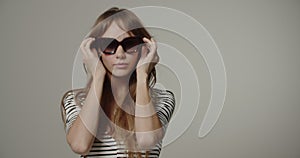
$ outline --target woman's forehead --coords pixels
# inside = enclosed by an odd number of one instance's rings
[[[124,30],[121,28],[120,27],[116,22],[112,22],[110,26],[108,28],[104,33],[102,36],[103,37],[116,38],[117,40],[121,40],[125,38],[130,36],[130,34],[125,30]]]

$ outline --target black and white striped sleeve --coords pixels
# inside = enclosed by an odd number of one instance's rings
[[[77,104],[76,106],[75,97],[75,96],[73,92],[69,92],[65,97],[63,101],[63,104],[65,112],[65,122],[66,123],[65,125],[66,127],[65,130],[67,134],[69,130],[73,123],[76,119],[79,114],[80,110],[81,110]]]
[[[157,114],[159,118],[162,125],[163,131],[165,132],[168,126],[168,124],[173,114],[175,107],[175,98],[173,92],[172,92],[168,90],[164,90],[159,92],[157,97],[156,100],[156,108]]]

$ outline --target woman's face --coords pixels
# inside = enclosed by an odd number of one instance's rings
[[[109,55],[102,53],[102,60],[104,65],[111,74],[115,77],[129,77],[135,68],[138,61],[139,56],[138,52],[134,53],[125,53],[125,52],[120,44],[116,50],[115,54]],[[114,21],[102,36],[103,37],[114,38],[118,40],[118,41],[122,41],[125,38],[130,37],[130,34],[127,33],[123,30],[122,30]],[[119,64],[122,63],[121,65]]]

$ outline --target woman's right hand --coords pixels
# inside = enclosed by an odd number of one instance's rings
[[[90,47],[91,43],[96,39],[94,38],[90,37],[83,40],[80,46],[81,51],[83,54],[83,62],[85,65],[87,69],[88,73],[94,77],[96,77],[105,76],[106,72],[106,70],[98,56],[98,54],[95,48],[94,47],[91,51]],[[102,53],[99,54],[102,55]]]

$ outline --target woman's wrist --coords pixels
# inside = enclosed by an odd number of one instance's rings
[[[144,105],[136,104],[135,107],[135,116],[138,117],[148,117],[153,116],[156,112],[153,106],[152,99],[153,98],[150,98],[150,102]]]
[[[93,77],[91,85],[91,87],[89,87],[94,89],[95,91],[96,89],[97,97],[99,93],[100,95],[100,91],[101,91],[103,87],[104,81],[105,80],[104,77],[98,76],[97,77]]]
[[[143,80],[147,79],[148,75],[146,72],[142,71],[137,71],[137,80],[140,80],[138,79]]]
[[[97,82],[101,81],[104,81],[105,77],[105,72],[104,74],[100,74],[98,73],[93,75],[93,80],[95,81],[99,81]]]

